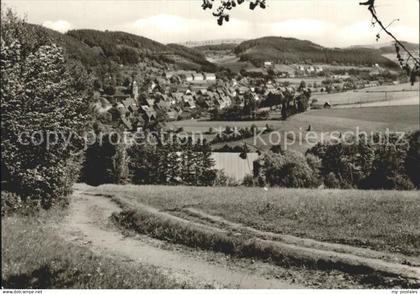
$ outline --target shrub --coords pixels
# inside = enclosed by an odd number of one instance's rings
[[[254,177],[251,175],[246,175],[243,180],[242,185],[249,187],[253,187],[255,186]]]
[[[414,185],[419,189],[420,187],[420,135],[420,131],[415,131],[409,138],[409,149],[407,153],[407,157],[405,163],[405,168],[408,176],[411,180]]]
[[[329,172],[331,173],[328,173],[324,180],[324,183],[327,188],[337,189],[341,187],[340,181],[338,180],[333,172]]]
[[[414,188],[411,178],[415,180],[419,165],[416,141],[414,134],[405,136],[401,141],[400,134],[374,134],[372,137],[362,136],[351,141],[347,137],[346,142],[318,144],[306,153],[318,156],[321,160],[321,174],[327,187],[336,188],[386,189],[390,189],[409,190]]]
[[[2,15],[1,22],[2,28],[1,35],[2,39],[1,54],[1,88],[2,122],[1,126],[2,178],[3,188],[15,193],[25,201],[30,199],[46,208],[61,200],[65,200],[65,196],[71,190],[73,175],[69,176],[68,171],[74,160],[73,154],[81,149],[81,135],[88,121],[88,106],[89,89],[87,85],[88,77],[81,68],[77,66],[70,68],[65,62],[63,49],[49,42],[47,37],[35,33],[34,28],[20,20],[9,11]],[[37,141],[31,144],[31,137]]]
[[[332,172],[340,184],[340,188],[356,188],[365,178],[370,172],[372,163],[374,159],[374,150],[361,139],[360,144],[347,144],[343,143],[333,144],[328,143],[324,144],[319,144],[309,150],[307,154],[312,154],[321,158],[322,164],[320,171],[324,178]],[[331,174],[328,178],[332,179]]]
[[[227,176],[223,171],[224,170],[217,170],[216,172],[216,176],[213,183],[213,186],[220,186],[225,187],[234,186],[238,186],[239,184],[236,180],[231,177]]]
[[[260,185],[265,183],[271,186],[275,186],[293,188],[305,188],[318,186],[319,181],[317,176],[318,171],[312,169],[304,155],[298,152],[292,151],[286,151],[279,153],[274,153],[270,151],[260,157],[254,164],[254,175],[257,179],[257,181]]]
[[[396,145],[392,144],[377,147],[375,151],[375,158],[372,164],[371,171],[370,173],[359,186],[362,188],[371,189],[389,189],[407,190],[415,189],[413,184],[407,175],[405,169],[405,162],[407,154],[407,146]]]

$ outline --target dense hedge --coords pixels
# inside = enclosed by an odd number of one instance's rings
[[[320,179],[318,173],[318,164],[319,160],[314,156],[308,156],[306,157],[301,153],[293,151],[281,151],[277,153],[270,151],[268,151],[257,160],[254,163],[254,177],[257,185],[263,186],[264,185],[292,188],[305,188],[316,187],[320,185]]]
[[[419,141],[420,135],[420,131],[409,134],[376,134],[370,137],[362,136],[358,138],[353,138],[345,143],[343,141],[332,143],[318,144],[306,153],[321,157],[321,163],[320,173],[324,179],[324,183],[327,187],[336,188],[382,189],[391,189],[410,190],[416,187],[420,188],[419,182],[420,160],[420,146]]]
[[[50,42],[47,38],[42,38],[33,32],[33,28],[26,25],[9,11],[2,13],[1,23],[2,29],[1,33],[2,41],[0,60],[1,64],[1,95],[2,117],[1,132],[2,140],[1,144],[2,160],[1,172],[2,188],[18,195],[24,201],[29,199],[38,203],[47,208],[51,206],[56,200],[65,199],[65,195],[69,192],[75,178],[74,173],[78,168],[78,156],[72,156],[82,148],[81,134],[88,119],[87,113],[88,97],[87,77],[77,65],[71,67],[65,62],[63,50]]]

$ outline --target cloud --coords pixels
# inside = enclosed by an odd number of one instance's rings
[[[147,37],[164,43],[194,41],[199,41],[215,39],[238,38],[248,38],[252,27],[248,22],[244,22],[233,18],[222,26],[218,26],[215,19],[211,17],[205,19],[205,20],[190,18],[186,18],[174,15],[160,14],[153,16],[137,20],[133,22],[124,24],[116,27],[117,30],[121,30]]]
[[[69,30],[73,29],[73,25],[70,23],[64,20],[62,20],[52,21],[48,20],[43,22],[42,26],[49,28],[53,30],[60,31],[58,32],[64,33],[68,31]]]
[[[303,18],[299,19],[291,19],[279,22],[276,22],[268,25],[269,27],[268,31],[273,35],[288,37],[292,37],[300,39],[304,39],[312,41],[317,43],[321,43],[326,44],[322,41],[324,41],[331,37],[337,29],[337,28],[334,24],[324,21],[314,19]]]
[[[203,19],[189,18],[174,15],[164,14],[158,14],[118,26],[114,29],[125,31],[147,37],[163,43],[194,41],[200,41],[216,39],[234,39],[239,38],[248,39],[266,36],[277,36],[292,37],[312,41],[321,45],[335,47],[365,44],[371,44],[375,42],[375,37],[379,29],[372,27],[369,21],[358,22],[342,25],[327,21],[309,18],[296,18],[288,19],[278,22],[255,22],[233,18],[229,22],[225,22],[222,26],[218,26],[215,19],[211,17]],[[391,29],[403,40],[418,41],[418,32],[416,29],[395,24]],[[384,34],[381,42],[389,41]]]

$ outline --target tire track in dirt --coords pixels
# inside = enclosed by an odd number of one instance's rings
[[[146,242],[125,236],[117,230],[113,230],[106,226],[112,213],[121,211],[120,207],[109,199],[104,197],[86,195],[77,190],[73,195],[68,217],[63,222],[59,232],[65,240],[80,242],[88,246],[95,252],[113,257],[122,261],[127,261],[155,266],[178,281],[188,283],[202,287],[209,285],[219,288],[299,288],[303,286],[274,278],[267,278],[250,271],[240,268],[229,268],[224,265],[210,263],[202,259],[193,257],[180,251],[166,250],[152,245]]]

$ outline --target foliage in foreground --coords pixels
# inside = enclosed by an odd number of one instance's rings
[[[111,288],[115,289],[140,288],[182,288],[186,286],[177,283],[164,276],[155,269],[150,267],[132,266],[126,263],[122,264],[115,260],[93,254],[89,249],[68,243],[57,237],[47,228],[39,226],[40,220],[34,218],[13,217],[9,218],[2,218],[2,286],[6,288],[38,288],[42,289],[53,288]]]
[[[88,98],[88,87],[86,83],[87,77],[77,65],[71,66],[66,63],[63,50],[49,41],[48,37],[37,35],[33,28],[13,15],[12,11],[2,12],[1,23],[1,91],[2,118],[1,129],[1,150],[2,156],[1,177],[3,188],[18,194],[24,201],[33,200],[46,209],[59,200],[63,200],[71,188],[78,168],[77,157],[72,156],[72,152],[77,152],[81,147],[81,140],[80,136],[88,120],[87,110]]]

